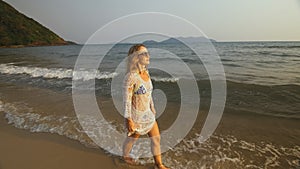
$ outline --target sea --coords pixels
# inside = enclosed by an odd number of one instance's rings
[[[198,116],[186,136],[173,147],[162,153],[164,163],[169,167],[181,169],[217,168],[228,169],[236,168],[251,169],[293,169],[300,168],[300,42],[265,42],[215,42],[210,44],[210,49],[206,48],[207,43],[191,44],[192,49],[185,45],[179,44],[147,44],[150,54],[150,64],[148,68],[154,88],[153,96],[157,111],[157,121],[162,132],[168,129],[176,120],[184,103],[181,98],[182,90],[179,85],[189,81],[196,82],[199,95]],[[104,131],[107,123],[86,117],[84,123],[91,127],[83,129],[74,108],[73,89],[81,87],[74,85],[74,81],[80,81],[91,86],[85,86],[83,91],[87,90],[94,95],[106,121],[117,130],[124,133],[124,123],[122,115],[122,96],[122,81],[113,81],[124,77],[126,66],[127,53],[132,44],[115,44],[108,52],[103,53],[108,45],[89,45],[46,46],[40,47],[8,48],[0,48],[0,110],[9,124],[21,130],[26,130],[30,132],[41,132],[60,135],[79,142],[88,149],[92,148],[107,152],[110,156],[117,156],[106,149],[98,146],[87,134],[96,131],[109,142],[114,142],[113,138],[109,136],[109,132]],[[208,139],[203,141],[201,133],[209,111],[213,105],[213,81],[225,81],[225,91],[224,110],[222,109],[220,120],[216,128]],[[88,63],[99,63],[97,68],[80,68],[78,57],[84,57]],[[152,158],[140,158],[140,164],[154,163]],[[76,65],[81,72],[81,76],[76,76],[75,69]],[[89,49],[88,52],[82,52],[83,48]]]

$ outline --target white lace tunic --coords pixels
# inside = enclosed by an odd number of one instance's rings
[[[141,77],[137,72],[131,72],[126,74],[124,81],[124,90],[123,88],[124,93],[123,97],[124,107],[124,114],[125,118],[131,118],[134,123],[134,132],[141,135],[147,134],[152,128],[155,122],[155,115],[151,110],[151,104],[153,104],[152,95],[153,86],[150,78],[146,81],[143,79]]]

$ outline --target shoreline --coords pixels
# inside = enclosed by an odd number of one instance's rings
[[[153,169],[153,164],[148,164],[141,166],[129,166],[121,162],[119,157],[105,153],[105,150],[99,149],[89,148],[79,142],[57,134],[49,133],[33,133],[27,130],[17,128],[8,123],[4,116],[4,113],[0,113],[0,135],[1,139],[0,144],[0,169],[13,169],[17,168],[30,169],[40,168],[49,169],[58,168],[69,169],[67,168],[78,169],[87,168],[92,169],[96,168],[115,169],[115,168],[124,169],[128,168],[135,169]],[[277,119],[279,120],[270,119],[265,116],[256,117],[251,114],[245,114],[242,119],[236,113],[238,112],[226,110],[214,134],[221,136],[233,136],[239,140],[244,140],[259,147],[264,145],[260,144],[263,142],[274,146],[277,145],[289,148],[297,145],[297,137],[299,131],[297,128],[298,120],[291,122],[286,119]],[[293,130],[285,130],[285,134],[280,130],[272,130],[271,123],[275,126],[289,126],[288,128]],[[249,125],[254,119],[257,122],[256,126]],[[263,123],[267,123],[268,128],[262,128]],[[196,123],[194,127],[199,127],[203,124]],[[285,137],[288,137],[293,140],[287,141]],[[222,144],[226,147],[226,143],[220,142]],[[286,141],[284,145],[281,142],[285,140]],[[279,136],[274,140],[276,135]]]
[[[66,138],[66,137],[55,134],[43,133],[32,133],[28,131],[16,128],[9,124],[4,117],[4,113],[0,113],[0,139],[1,137],[0,146],[1,151],[0,154],[0,169],[14,169],[18,168],[29,169],[41,168],[48,169],[58,168],[69,169],[83,169],[81,168],[97,169],[101,168],[112,169],[116,168],[112,159],[117,157],[110,156],[100,149],[89,149],[77,141]]]
[[[76,45],[81,45],[74,42],[70,42],[66,41],[66,43],[62,43],[46,44],[33,44],[17,45],[12,45],[4,46],[0,46],[0,50],[2,47],[3,49],[8,48],[8,49],[13,48],[11,49],[15,48],[19,48],[32,47],[40,47],[55,46],[61,46]]]

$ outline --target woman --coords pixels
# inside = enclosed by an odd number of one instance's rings
[[[131,47],[128,53],[128,58],[127,73],[125,77],[124,84],[124,98],[125,120],[126,125],[128,132],[128,136],[124,142],[123,149],[123,157],[126,162],[130,164],[134,164],[134,160],[129,156],[129,154],[135,141],[139,138],[140,135],[148,134],[151,139],[151,150],[154,158],[155,164],[155,168],[162,169],[169,169],[162,164],[161,156],[160,143],[160,134],[158,126],[155,117],[156,112],[155,110],[151,93],[153,88],[151,80],[149,74],[147,70],[147,66],[149,63],[150,56],[146,48],[143,44],[138,44]]]

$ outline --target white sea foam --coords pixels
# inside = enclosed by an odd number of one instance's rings
[[[150,78],[153,80],[163,82],[176,82],[180,79],[178,78],[170,78],[158,77],[154,77],[154,76]]]
[[[0,64],[0,73],[5,74],[26,74],[32,77],[54,78],[60,79],[67,78],[73,78],[73,69],[59,68],[54,68],[34,67],[18,66],[7,64]],[[115,72],[101,72],[98,70],[82,70],[74,72],[75,76],[74,75],[74,80],[82,80],[101,79],[109,79],[114,77],[118,74]]]
[[[47,115],[42,113],[36,112],[30,107],[25,104],[21,102],[11,103],[6,103],[0,100],[0,111],[5,112],[5,118],[7,119],[8,123],[12,125],[17,128],[29,130],[31,132],[41,132],[54,133],[65,136],[71,139],[77,140],[88,147],[97,147],[85,134],[81,128],[76,117],[66,116]]]

